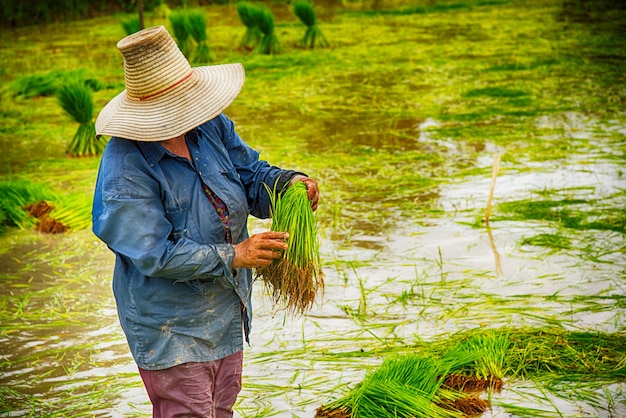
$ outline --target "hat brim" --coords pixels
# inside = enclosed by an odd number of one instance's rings
[[[242,89],[245,79],[245,71],[240,63],[193,67],[192,74],[189,79],[164,93],[146,100],[134,100],[129,98],[125,90],[112,99],[100,112],[96,121],[96,137],[105,135],[140,141],[151,142],[167,140],[181,135],[221,114],[235,99]]]

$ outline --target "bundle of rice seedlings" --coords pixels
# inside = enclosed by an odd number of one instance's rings
[[[481,379],[476,377],[492,373],[506,375],[510,380],[533,381],[541,391],[545,390],[555,396],[570,401],[578,399],[599,405],[606,401],[601,394],[607,384],[624,382],[626,378],[626,346],[623,332],[616,333],[568,331],[558,328],[529,328],[513,329],[505,327],[485,330],[479,328],[459,332],[444,340],[422,341],[406,348],[411,356],[432,357],[435,361],[443,382],[433,398],[433,402],[445,409],[460,411],[466,416],[480,416],[490,403],[477,397],[471,392],[483,392],[495,389],[490,385],[481,385]],[[331,418],[356,418],[360,416],[386,417],[384,413],[367,415],[353,412],[351,408],[359,407],[358,391],[372,377],[369,373],[365,379],[343,397],[319,408],[316,416]],[[432,383],[416,385],[415,380],[432,381],[433,372],[420,378],[411,370],[415,367],[403,367],[407,370],[391,374],[389,370],[375,373],[387,380],[406,382],[429,394],[433,392],[427,389]],[[536,414],[537,410],[506,404],[506,410],[524,412],[521,416],[549,416]],[[384,403],[394,403],[395,394],[389,392],[373,402]],[[580,397],[572,397],[571,388],[582,382]],[[396,358],[383,363],[387,368],[395,362],[403,363]],[[421,363],[420,368],[424,374],[432,366]],[[490,375],[486,380],[491,384],[496,380]],[[411,363],[418,364],[416,360],[405,361],[405,366]],[[430,418],[436,414],[414,415]],[[396,347],[389,348],[395,353]]]
[[[474,351],[481,354],[479,358],[475,363],[475,372],[478,377],[485,379],[494,379],[501,380],[505,375],[505,362],[510,344],[509,335],[504,333],[497,333],[492,330],[487,330],[482,333],[475,335],[464,343],[465,347],[470,351]]]
[[[91,227],[91,219],[92,197],[83,193],[75,193],[58,197],[54,202],[54,207],[50,212],[49,217],[66,226],[67,229],[76,230],[83,230]]]
[[[93,102],[91,90],[82,81],[71,81],[59,88],[57,92],[57,98],[60,105],[74,120],[80,124],[78,129],[72,140],[65,151],[72,156],[88,156],[101,154],[106,144],[105,141],[96,139],[95,125],[93,121]]]
[[[185,57],[189,59],[191,55],[193,48],[192,40],[190,35],[188,19],[188,12],[185,10],[179,10],[171,13],[169,17],[170,22],[177,45]]]
[[[140,22],[139,17],[135,16],[134,16],[127,19],[122,19],[121,24],[127,36],[135,33],[139,31],[141,29],[140,26]]]
[[[316,23],[316,17],[313,6],[308,0],[295,0],[293,7],[293,12],[307,27],[304,37],[300,42],[302,46],[310,48],[321,47],[328,47],[329,43],[321,31]]]
[[[240,19],[246,28],[246,31],[240,43],[241,48],[252,50],[259,44],[262,37],[262,33],[258,25],[259,17],[261,10],[257,6],[245,1],[241,1],[236,4],[237,11]]]
[[[510,372],[518,379],[537,379],[557,381],[617,381],[622,382],[626,381],[626,348],[624,332],[608,333],[597,331],[586,332],[544,328],[542,329],[521,329],[512,334],[507,363]]]
[[[55,199],[53,193],[45,186],[21,180],[15,180],[11,181],[0,181],[0,212],[3,219],[2,224],[11,227],[17,227],[21,229],[32,228],[35,224],[36,217],[31,214],[31,205],[37,204],[41,202],[51,201]],[[44,212],[39,212],[39,214],[44,214]]]
[[[16,79],[11,83],[9,87],[14,96],[22,96],[28,98],[42,96],[53,96],[56,92],[57,86],[57,82],[59,75],[58,71],[53,71],[46,74],[26,75]]]
[[[21,96],[27,98],[43,96],[51,96],[55,95],[59,87],[69,81],[74,80],[81,80],[94,91],[100,90],[106,87],[101,81],[86,77],[84,68],[70,71],[53,70],[44,74],[31,74],[22,76],[12,81],[9,87],[14,96]]]
[[[16,227],[22,229],[34,228],[40,232],[49,233],[62,233],[70,229],[76,230],[89,228],[91,224],[91,209],[92,201],[91,196],[80,193],[64,196],[56,196],[47,186],[20,180],[0,181],[0,231],[4,227]]]
[[[279,53],[281,50],[279,42],[274,29],[274,17],[270,9],[264,6],[259,9],[258,15],[256,15],[258,27],[263,35],[257,47],[257,51],[260,53],[269,55]]]
[[[319,244],[317,236],[317,223],[308,198],[306,186],[300,181],[287,188],[282,194],[267,187],[271,200],[272,220],[271,231],[289,232],[288,247],[282,257],[269,265],[256,270],[256,275],[261,278],[270,288],[275,305],[282,304],[285,310],[292,313],[305,314],[312,306],[318,291],[322,291],[324,286],[319,251]]]
[[[168,18],[171,12],[170,8],[169,7],[165,2],[164,0],[157,0],[157,2],[153,10],[153,14],[154,18],[159,19],[164,19]]]
[[[206,21],[202,10],[197,10],[193,11],[189,11],[187,16],[188,22],[188,28],[191,35],[197,44],[196,48],[192,56],[192,62],[197,63],[208,63],[213,61],[214,59],[207,42],[207,34]]]
[[[458,418],[467,416],[465,411],[460,411],[454,408],[455,403],[468,396],[461,393],[449,391],[442,387],[444,377],[452,370],[460,368],[474,360],[476,356],[468,354],[453,358],[438,359],[428,356],[411,354],[393,356],[385,360],[379,368],[370,373],[346,396],[317,410],[317,417],[331,417],[340,416],[356,418],[363,417],[391,418],[401,417]],[[483,400],[480,414],[486,410],[487,403]],[[472,397],[475,403],[481,404],[480,400]]]
[[[505,364],[510,344],[509,333],[489,329],[474,333],[451,348],[446,357],[456,357],[461,353],[477,356],[476,360],[468,367],[456,374],[452,374],[447,377],[445,383],[448,387],[467,392],[479,392],[491,390],[499,394],[504,384],[503,379],[505,375]]]

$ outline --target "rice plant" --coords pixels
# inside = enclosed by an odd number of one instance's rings
[[[575,331],[569,332],[556,329],[539,329],[513,333],[511,339],[512,343],[507,356],[507,364],[511,374],[520,379],[530,379],[549,376],[555,381],[590,381],[594,379],[624,381],[626,377],[626,346],[624,333],[609,334],[600,332],[581,332]]]
[[[179,48],[185,57],[190,59],[193,48],[192,40],[189,28],[188,17],[188,12],[185,10],[180,10],[171,13],[169,17],[170,22],[174,36],[174,37]]]
[[[469,365],[458,372],[448,375],[445,380],[445,385],[450,388],[470,393],[477,392],[491,391],[499,393],[504,385],[505,367],[510,342],[508,333],[497,330],[480,330],[471,334],[449,350],[444,357],[455,358],[461,355],[475,356],[475,360]]]
[[[300,42],[302,46],[310,48],[321,47],[328,47],[329,43],[322,32],[317,25],[315,12],[312,4],[307,0],[295,0],[293,7],[293,13],[305,24],[307,28],[304,36]]]
[[[510,344],[509,335],[500,331],[488,330],[476,333],[460,343],[456,348],[469,352],[480,353],[480,354],[473,366],[474,372],[477,377],[484,379],[492,378],[501,379],[505,376],[505,368],[506,358]]]
[[[245,1],[241,1],[236,4],[237,12],[240,19],[246,28],[246,30],[241,40],[240,45],[241,47],[252,51],[260,42],[263,35],[258,25],[259,17],[261,10],[258,6]]]
[[[130,35],[135,33],[139,31],[141,28],[140,29],[140,24],[139,17],[135,16],[133,16],[127,19],[123,19],[121,22],[122,27],[126,35]]]
[[[289,232],[288,247],[282,257],[266,267],[258,268],[255,273],[270,287],[275,304],[284,304],[286,311],[302,314],[310,310],[319,291],[323,290],[323,277],[319,252],[319,244],[317,236],[317,222],[308,199],[306,186],[301,182],[297,182],[281,193],[266,186],[271,199],[272,219],[271,231]]]
[[[156,4],[153,10],[153,17],[157,19],[164,19],[168,18],[171,12],[170,8],[169,7],[164,0],[157,0]]]
[[[3,218],[2,225],[12,227],[17,227],[21,229],[25,229],[32,228],[35,224],[36,218],[30,215],[27,209],[28,205],[37,203],[38,202],[55,200],[52,192],[45,186],[21,180],[14,180],[10,181],[0,181],[0,210],[1,218]]]
[[[472,396],[449,390],[443,387],[444,377],[452,371],[472,362],[475,358],[475,354],[467,354],[456,357],[438,358],[416,354],[393,356],[385,360],[380,367],[367,375],[361,383],[345,396],[317,410],[317,417],[331,417],[342,416],[356,418],[364,417],[393,418],[401,417],[448,418],[459,418],[467,416],[467,410],[459,410],[454,405],[462,405],[463,398],[469,398],[473,408],[480,403],[480,414],[486,410],[488,403]]]
[[[27,98],[53,96],[55,95],[59,87],[70,81],[80,80],[94,91],[98,91],[106,87],[101,81],[87,77],[84,68],[70,71],[53,70],[43,74],[30,74],[19,77],[10,83],[9,89],[14,96],[21,96]]]
[[[342,397],[319,408],[317,417],[342,418],[363,416],[400,417],[410,412],[416,417],[437,417],[437,409],[425,412],[425,403],[409,398],[409,393],[403,393],[403,385],[412,388],[412,398],[419,397],[447,410],[461,411],[467,416],[478,416],[490,403],[473,394],[488,391],[499,392],[503,384],[499,377],[506,377],[508,386],[514,386],[516,381],[532,381],[544,390],[563,399],[589,397],[584,401],[590,404],[599,402],[604,395],[597,390],[589,391],[584,388],[602,388],[609,382],[623,382],[626,377],[626,346],[623,333],[583,332],[544,328],[523,328],[517,329],[505,327],[485,330],[479,328],[460,332],[449,338],[427,342],[423,341],[403,349],[408,354],[399,354],[396,347],[390,347],[387,358],[378,369],[368,375]],[[511,412],[522,411],[521,408],[490,397],[491,401]],[[538,415],[536,410],[524,408],[526,416],[555,416],[551,415]],[[322,355],[328,356],[326,349]]]
[[[192,55],[192,62],[197,63],[211,63],[214,59],[207,41],[207,30],[205,17],[202,10],[196,10],[194,11],[189,11],[187,17],[189,31],[197,45],[195,50]]]
[[[91,196],[80,193],[62,197],[55,196],[46,186],[21,180],[0,181],[0,227],[16,227],[20,229],[29,229],[34,227],[38,231],[46,233],[62,233],[70,229],[76,230],[89,228],[91,224]]]
[[[256,14],[259,29],[263,35],[257,47],[257,51],[262,54],[270,55],[279,53],[281,49],[277,36],[275,33],[274,18],[273,14],[270,9],[262,5],[257,16]]]
[[[72,81],[62,86],[57,93],[57,98],[60,105],[75,121],[79,123],[79,128],[65,151],[72,156],[89,156],[101,154],[104,149],[106,142],[102,140],[97,140],[95,136],[95,126],[93,119],[94,105],[91,90],[83,83],[79,81]]]
[[[58,81],[58,71],[53,71],[46,74],[40,74],[26,75],[18,78],[11,83],[9,87],[14,96],[22,96],[28,98],[42,96],[53,96],[56,92]]]
[[[54,202],[55,207],[50,211],[50,218],[55,220],[64,225],[69,229],[74,230],[83,230],[91,227],[91,219],[92,197],[83,193],[75,193],[70,195],[58,197]]]

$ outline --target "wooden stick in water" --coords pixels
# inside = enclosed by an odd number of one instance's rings
[[[488,228],[489,225],[489,219],[490,215],[493,196],[495,188],[496,180],[499,169],[501,154],[495,154],[492,169],[492,178],[488,200],[485,215],[485,223]]]

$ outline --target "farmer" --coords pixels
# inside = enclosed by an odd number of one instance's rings
[[[249,214],[262,218],[269,217],[269,198],[265,185],[281,188],[299,181],[304,182],[314,210],[318,200],[318,183],[303,174],[269,165],[238,136],[230,119],[222,113],[236,98],[244,83],[244,71],[240,63],[191,68],[164,26],[146,29],[120,40],[117,46],[124,58],[125,90],[103,108],[96,121],[97,135],[111,136],[100,164],[93,204],[93,231],[116,255],[113,284],[120,322],[153,406],[153,417],[229,417],[241,387],[243,340],[249,341],[252,313],[251,300],[252,268],[268,265],[287,248],[285,233],[267,231],[248,237],[247,218]]]

